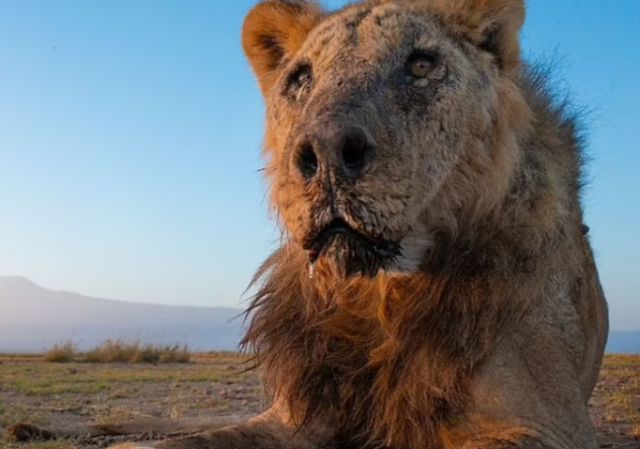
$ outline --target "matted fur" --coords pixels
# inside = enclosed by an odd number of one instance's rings
[[[543,267],[535,267],[525,249],[514,248],[516,242],[504,242],[487,227],[481,234],[468,238],[458,235],[455,240],[436,249],[429,261],[425,261],[425,272],[400,277],[380,276],[373,280],[358,277],[340,282],[328,276],[335,283],[318,288],[316,277],[309,279],[305,255],[291,244],[279,249],[267,262],[260,273],[265,279],[252,307],[256,312],[244,342],[256,349],[258,363],[264,368],[268,385],[279,396],[285,397],[298,425],[318,419],[336,429],[341,438],[394,447],[439,447],[439,427],[457,418],[466,403],[467,388],[475,369],[495,344],[496,340],[510,331],[530,309],[539,277],[549,275]]]
[[[580,199],[582,146],[574,118],[551,95],[546,76],[521,62],[517,35],[525,17],[522,0],[365,0],[328,14],[314,2],[298,0],[266,0],[252,8],[243,25],[243,46],[266,102],[265,153],[271,200],[285,231],[283,242],[256,274],[257,294],[250,307],[250,326],[242,344],[254,351],[273,405],[266,412],[241,424],[228,426],[218,421],[173,427],[181,432],[200,431],[201,435],[152,444],[157,449],[364,449],[384,447],[396,449],[596,449],[595,435],[586,409],[602,358],[607,329],[606,306],[583,221]],[[364,163],[355,173],[347,171],[341,158],[352,129],[357,129]],[[308,244],[337,222],[350,230],[352,237],[335,237],[324,252],[310,252]],[[428,70],[416,78],[409,67],[416,52]],[[377,247],[387,244],[400,250],[379,255]],[[66,436],[71,431],[53,431],[41,435]],[[312,163],[300,161],[304,150]],[[41,430],[17,426],[31,433]]]

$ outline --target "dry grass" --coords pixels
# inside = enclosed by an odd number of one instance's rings
[[[0,355],[0,427],[25,421],[44,426],[72,424],[88,421],[102,423],[152,417],[200,417],[213,414],[223,416],[242,416],[257,413],[267,405],[260,398],[261,384],[256,372],[245,370],[251,363],[250,357],[234,353],[193,353],[189,364],[157,363],[91,363],[76,354],[77,358],[82,360],[69,363],[44,363],[44,355]],[[615,355],[606,356],[600,379],[591,403],[591,415],[599,434],[601,447],[612,449],[640,449],[640,355]],[[0,449],[97,449],[105,446],[67,441],[23,444],[14,443],[0,432]]]
[[[626,445],[614,445],[608,447],[634,448],[640,448],[640,355],[620,354],[608,354],[605,358],[596,390],[590,402],[593,421],[601,436],[602,440],[608,443],[626,439],[634,441]]]
[[[260,384],[255,371],[247,372],[249,357],[231,352],[192,353],[190,363],[90,363],[78,355],[78,361],[67,363],[44,363],[44,355],[0,355],[0,449],[97,449],[105,446],[65,441],[30,443],[16,443],[2,433],[2,427],[18,422],[30,422],[40,426],[67,425],[88,421],[101,423],[145,418],[156,416],[167,418],[205,416],[210,414],[233,416],[254,414],[263,409],[260,393]]]
[[[121,339],[110,339],[84,352],[79,351],[76,344],[72,341],[68,340],[53,346],[42,355],[45,362],[66,363],[78,362],[93,363],[187,363],[191,361],[192,354],[187,345],[174,344],[170,345],[159,345],[148,343],[143,343],[139,340],[129,341]]]
[[[3,435],[0,435],[0,448],[3,449],[72,449],[81,449],[78,446],[67,441],[59,441],[37,442],[30,443],[27,445],[15,442],[11,439]]]
[[[78,356],[78,352],[76,346],[72,341],[69,340],[62,343],[56,344],[46,351],[42,358],[45,362],[66,363],[74,362]]]

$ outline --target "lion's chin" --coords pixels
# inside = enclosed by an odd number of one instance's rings
[[[302,246],[306,252],[312,269],[318,260],[331,267],[334,275],[345,278],[359,275],[369,277],[374,277],[382,270],[386,270],[395,264],[396,260],[401,254],[400,244],[390,241],[372,237],[364,234],[350,225],[344,220],[338,218],[333,220],[325,226],[312,233],[304,239]]]
[[[319,258],[329,265],[333,267],[335,272],[341,277],[346,278],[357,276],[371,277],[372,278],[378,275],[381,271],[384,272],[397,265],[397,258],[400,254],[400,250],[399,246],[391,244],[383,245],[374,245],[363,242],[361,239],[354,239],[347,235],[336,235],[325,245]]]

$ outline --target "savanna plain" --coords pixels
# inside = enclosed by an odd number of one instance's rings
[[[75,354],[69,347],[59,346],[56,351],[38,355],[0,354],[0,428],[16,422],[28,422],[46,427],[86,422],[109,422],[156,416],[170,418],[216,415],[225,416],[249,415],[261,411],[265,406],[260,397],[260,382],[248,356],[231,352],[191,353],[188,348],[174,347],[159,352],[138,350],[119,358],[105,359],[103,353]],[[601,448],[623,449],[640,449],[640,355],[610,354],[605,357],[598,384],[590,403],[591,416],[598,433]],[[24,443],[15,441],[0,431],[0,449],[97,449],[124,440],[116,437],[82,438],[72,440]],[[134,438],[140,440],[162,437],[157,435],[141,435]]]

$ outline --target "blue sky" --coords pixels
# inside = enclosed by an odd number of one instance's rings
[[[47,287],[118,299],[175,304],[242,306],[241,296],[253,272],[278,241],[278,232],[268,218],[259,167],[263,108],[259,92],[239,45],[241,21],[254,1],[166,0],[111,0],[107,2],[31,0],[0,2],[0,275],[24,275]],[[633,0],[538,0],[529,2],[523,41],[525,55],[536,58],[555,55],[560,86],[569,87],[576,106],[588,108],[590,183],[585,196],[587,218],[615,329],[640,328],[640,82],[640,2]],[[345,2],[326,1],[329,8]]]

